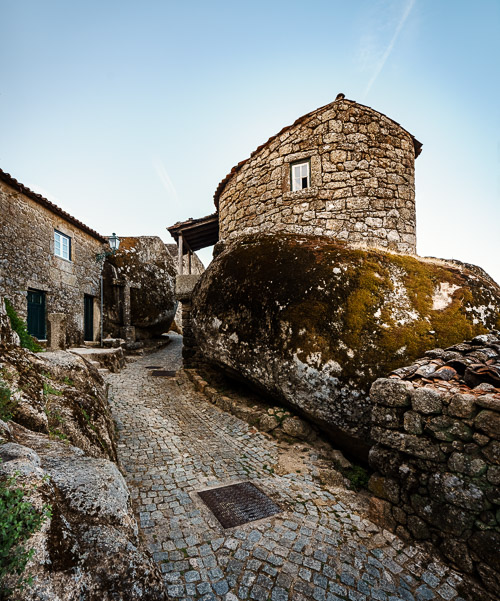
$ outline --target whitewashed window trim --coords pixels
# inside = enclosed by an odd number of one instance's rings
[[[310,188],[311,184],[310,179],[310,160],[293,163],[290,165],[291,173],[291,191],[297,191],[305,189]]]
[[[60,232],[54,229],[54,254],[59,257],[69,261],[71,260],[71,238]]]

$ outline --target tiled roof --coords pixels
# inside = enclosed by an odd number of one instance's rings
[[[217,209],[219,208],[219,199],[228,181],[240,170],[243,165],[260,151],[274,140],[293,127],[300,124],[313,115],[326,109],[334,105],[336,102],[345,100],[361,107],[366,108],[386,118],[400,127],[411,136],[414,144],[415,153],[415,157],[418,157],[421,151],[422,145],[415,137],[406,130],[397,122],[383,114],[365,105],[344,98],[343,94],[339,94],[334,102],[330,103],[312,111],[300,117],[292,124],[284,127],[281,131],[271,137],[264,143],[251,153],[250,157],[240,162],[232,168],[230,172],[226,176],[219,184],[214,195],[214,203]]]
[[[0,181],[4,182],[17,191],[30,198],[53,213],[59,216],[101,242],[107,243],[108,239],[86,225],[44,197],[28,188],[18,181],[9,174],[0,169]]]

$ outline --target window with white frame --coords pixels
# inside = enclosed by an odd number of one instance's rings
[[[54,254],[57,256],[67,260],[71,260],[71,238],[56,230],[54,232]]]
[[[303,161],[291,164],[291,190],[296,191],[308,188],[310,187],[310,162],[310,160]]]

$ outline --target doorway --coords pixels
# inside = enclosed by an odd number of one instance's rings
[[[39,340],[46,340],[46,323],[45,319],[46,299],[46,293],[38,290],[28,289],[27,300],[28,300],[27,315],[27,325],[28,333]]]
[[[89,295],[84,295],[84,341],[94,341],[94,297]]]

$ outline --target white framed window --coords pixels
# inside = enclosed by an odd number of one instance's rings
[[[56,230],[54,232],[54,254],[59,257],[60,257],[69,261],[71,260],[71,238],[60,232]]]
[[[297,162],[291,164],[291,191],[296,191],[308,188],[310,187],[310,159],[305,161]]]

